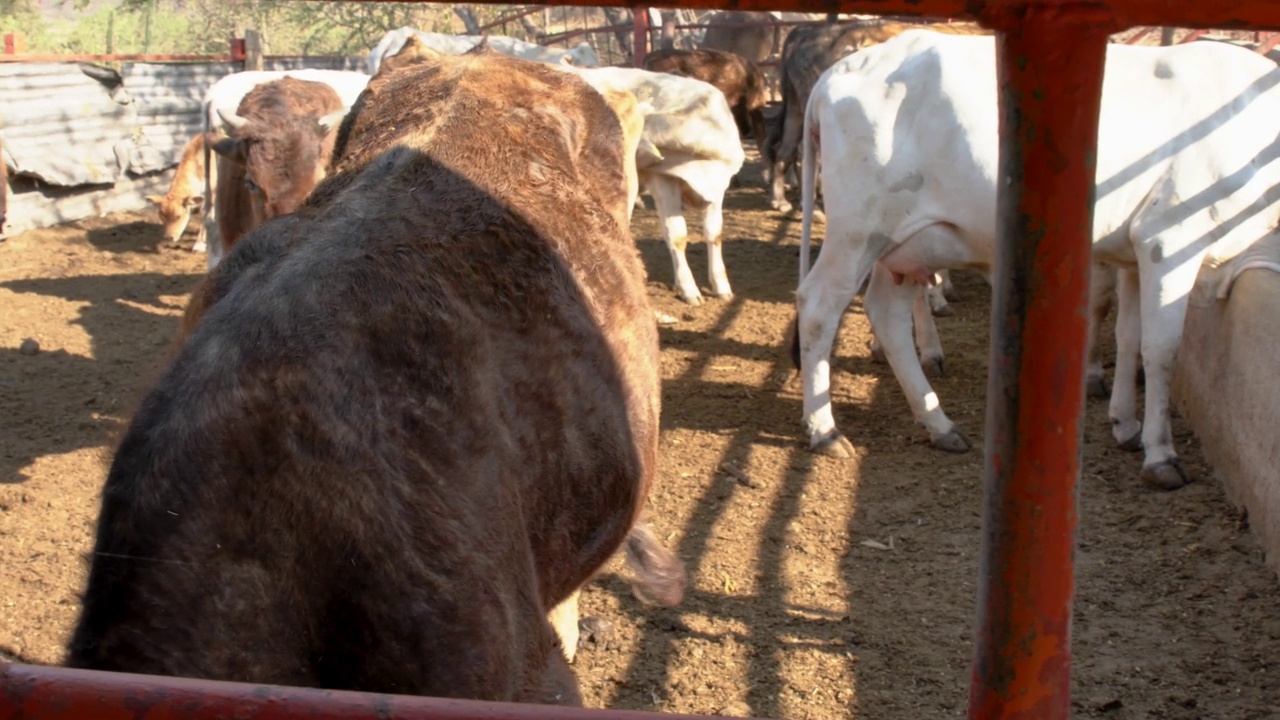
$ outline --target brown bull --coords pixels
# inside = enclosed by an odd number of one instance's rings
[[[222,240],[222,252],[226,254],[243,235],[271,218],[293,212],[324,176],[331,157],[336,128],[346,111],[338,94],[327,84],[286,77],[256,86],[244,96],[235,114],[222,117],[228,137],[211,144],[211,148],[218,154],[214,204]]]
[[[603,98],[574,74],[497,55],[463,55],[400,69],[372,81],[338,135],[334,171],[296,212],[258,227],[211,273],[203,290],[203,315],[141,403],[117,449],[106,483],[83,608],[67,654],[72,667],[372,691],[532,702],[580,703],[579,690],[545,614],[583,586],[627,540],[640,571],[638,595],[671,603],[683,592],[683,568],[646,531],[633,532],[656,468],[660,395],[657,331],[645,295],[644,269],[627,228],[621,128]]]

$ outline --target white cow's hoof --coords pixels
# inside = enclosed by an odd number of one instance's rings
[[[936,357],[927,357],[921,359],[922,368],[927,377],[938,378],[945,376],[945,368],[944,359],[941,355]]]
[[[855,450],[851,442],[837,430],[833,429],[825,433],[810,439],[810,452],[838,458],[850,458],[854,456]]]
[[[1140,477],[1143,483],[1154,488],[1166,491],[1176,490],[1186,485],[1191,481],[1176,459],[1173,459],[1142,468]]]
[[[1122,441],[1118,441],[1118,447],[1124,451],[1133,452],[1141,450],[1143,446],[1141,436],[1141,430],[1137,430],[1133,435]]]
[[[692,306],[700,306],[705,302],[701,294],[689,296],[681,295],[678,297],[684,302]]]
[[[876,364],[887,364],[887,358],[882,347],[874,342],[869,340],[867,344],[870,354],[871,361]]]
[[[784,200],[777,203],[772,204],[773,209],[782,214],[790,214],[794,208],[788,201]]]
[[[953,428],[952,430],[944,434],[931,439],[932,446],[940,450],[951,453],[964,453],[971,450],[972,445],[968,438],[957,428]]]
[[[1110,397],[1110,390],[1104,376],[1092,376],[1087,378],[1086,383],[1086,393],[1089,398],[1106,399]]]
[[[949,304],[945,304],[932,309],[933,316],[938,317],[949,317],[953,315],[954,311]]]

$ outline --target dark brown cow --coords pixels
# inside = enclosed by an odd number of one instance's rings
[[[385,692],[536,702],[580,703],[577,685],[545,614],[588,581],[626,540],[641,569],[636,594],[663,602],[677,601],[683,589],[683,567],[636,524],[656,468],[660,396],[657,330],[645,294],[644,268],[628,231],[621,128],[605,100],[579,77],[542,64],[480,53],[405,67],[374,79],[339,131],[333,173],[295,213],[269,221],[251,233],[206,279],[204,315],[141,403],[117,449],[107,478],[82,613],[69,645],[68,664],[74,667]]]
[[[330,159],[337,126],[345,114],[342,100],[334,89],[327,84],[287,77],[258,85],[244,96],[235,114],[222,117],[228,137],[212,144],[211,148],[218,154],[214,204],[222,241],[222,253],[226,254],[243,235],[271,218],[292,212],[324,176]]]
[[[921,24],[892,21],[860,21],[848,23],[800,26],[788,35],[783,46],[781,61],[781,109],[774,122],[769,123],[762,156],[770,175],[770,201],[773,208],[785,213],[793,210],[785,195],[785,178],[788,167],[796,162],[799,144],[803,131],[804,116],[810,92],[822,73],[846,55],[883,42],[909,29],[920,28]],[[928,24],[928,30],[952,34],[984,34],[988,31],[970,23]]]
[[[774,15],[768,12],[740,11],[719,11],[710,15],[706,22],[708,26],[699,47],[703,49],[710,49],[731,52],[757,63],[766,61],[783,46],[783,27],[777,24]]]
[[[731,52],[716,50],[684,50],[668,49],[654,51],[646,56],[644,66],[647,70],[685,76],[704,81],[718,88],[725,95],[741,134],[754,139],[758,149],[763,150],[765,138],[763,110],[768,102],[768,90],[764,76],[753,62]]]

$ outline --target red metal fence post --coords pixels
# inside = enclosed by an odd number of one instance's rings
[[[3,52],[10,55],[17,54],[22,54],[26,52],[26,47],[25,36],[19,32],[6,32],[3,37]]]
[[[985,504],[979,581],[978,628],[969,707],[969,718],[1063,720],[1070,717],[1070,638],[1074,542],[1084,400],[1084,346],[1086,338],[1096,143],[1105,48],[1114,24],[1109,12],[1094,5],[1019,7],[986,20],[996,27],[1001,144],[999,165],[998,224],[986,430]]]
[[[643,6],[632,7],[634,28],[633,45],[633,61],[634,67],[641,68],[643,67],[648,45],[649,27],[648,8]]]

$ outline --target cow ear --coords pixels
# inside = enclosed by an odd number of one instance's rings
[[[185,201],[185,205],[191,208],[200,207],[203,203],[203,197],[199,195],[194,195],[186,197]]]
[[[232,138],[223,138],[209,145],[213,151],[231,160],[242,163],[244,159],[244,154],[243,141]]]
[[[153,195],[149,195],[145,197],[148,201],[156,205],[161,205],[164,200],[164,196]]]

